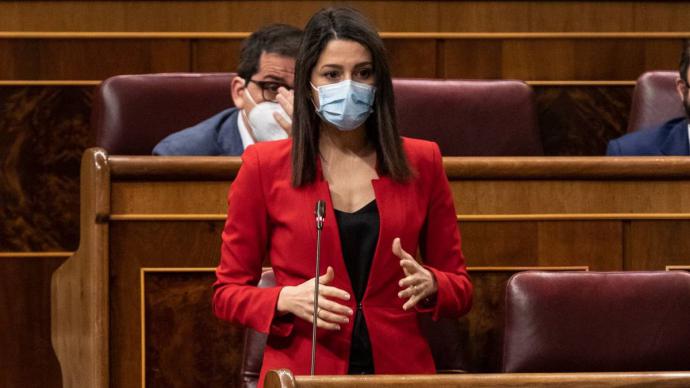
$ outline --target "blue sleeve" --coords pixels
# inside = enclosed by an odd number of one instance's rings
[[[209,125],[202,123],[197,125],[172,134],[165,138],[155,146],[152,152],[153,155],[169,156],[176,155],[219,155],[219,150],[217,144],[217,133],[214,127]]]
[[[606,155],[609,156],[621,156],[621,152],[620,145],[617,139],[609,141],[607,148]]]

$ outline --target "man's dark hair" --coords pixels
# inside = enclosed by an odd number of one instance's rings
[[[294,58],[297,56],[302,35],[302,31],[295,27],[284,24],[271,24],[261,28],[250,35],[242,44],[237,72],[238,76],[246,80],[250,78],[259,71],[260,58],[262,53],[271,53]]]
[[[397,128],[392,82],[383,42],[376,30],[360,12],[350,8],[329,8],[317,12],[306,25],[303,40],[295,67],[292,161],[292,183],[294,187],[300,187],[314,181],[316,177],[317,161],[319,153],[320,120],[316,113],[312,100],[311,73],[325,47],[331,40],[340,39],[356,42],[368,49],[371,54],[376,90],[372,113],[365,124],[368,141],[375,147],[377,155],[377,170],[399,182],[404,181],[412,176],[412,171],[408,163]]]
[[[680,77],[686,84],[689,82],[688,77],[688,70],[690,63],[690,40],[685,40],[683,51],[681,57],[680,66]]]

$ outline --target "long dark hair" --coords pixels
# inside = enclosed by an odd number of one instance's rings
[[[400,182],[408,179],[412,174],[404,151],[397,127],[392,83],[383,42],[375,29],[362,14],[351,8],[327,8],[315,13],[306,25],[295,67],[292,161],[292,183],[295,188],[315,181],[320,131],[320,119],[317,115],[311,100],[312,96],[310,83],[312,71],[325,47],[331,40],[338,39],[354,41],[366,47],[371,54],[376,83],[376,94],[372,113],[365,124],[368,141],[374,145],[377,153],[378,171]]]

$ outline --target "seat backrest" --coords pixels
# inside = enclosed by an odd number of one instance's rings
[[[424,79],[393,79],[398,123],[402,135],[434,141],[438,143],[444,156],[518,156],[543,155],[543,148],[537,123],[534,95],[531,87],[521,81],[505,80],[446,80]]]
[[[680,97],[677,92],[675,84],[676,80],[679,76],[677,71],[650,71],[642,74],[638,79],[634,90],[627,132],[631,132],[643,129],[649,129],[658,127],[670,120],[685,115]]]
[[[399,126],[403,135],[436,141],[445,156],[499,155],[514,156],[544,154],[537,126],[533,92],[529,86],[519,81],[474,81],[407,79],[394,79],[394,86]],[[104,81],[95,93],[91,121],[92,130],[95,135],[95,145],[104,148],[111,154],[150,154],[154,146],[167,135],[193,125],[233,105],[230,89],[231,73],[169,73],[161,74],[125,75],[112,77]]]
[[[503,372],[577,372],[690,370],[690,273],[679,271],[659,272],[525,272],[514,275],[507,283],[504,339]]]
[[[267,340],[267,335],[248,328],[245,331],[244,347],[242,363],[240,371],[240,380],[242,388],[256,388],[257,386],[263,359],[264,350]],[[260,280],[258,284],[258,288],[265,288],[274,287],[276,284],[274,273],[271,269],[263,272]]]
[[[193,125],[233,105],[230,85],[233,73],[164,73],[162,74],[122,75],[109,78],[102,82],[95,94],[91,119],[92,132],[96,134],[95,145],[106,149],[110,154],[137,155],[150,155],[154,146],[167,135]]]

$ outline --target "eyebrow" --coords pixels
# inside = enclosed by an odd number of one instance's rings
[[[271,75],[267,75],[262,79],[265,81],[267,80],[280,82],[284,83],[288,82],[283,78],[278,76]]]
[[[342,65],[336,64],[324,64],[326,65],[322,65],[320,69],[324,69],[325,68],[330,67],[338,69],[342,69],[343,67]],[[357,64],[353,67],[355,68],[371,65],[373,66],[373,62],[363,62],[358,64]]]

